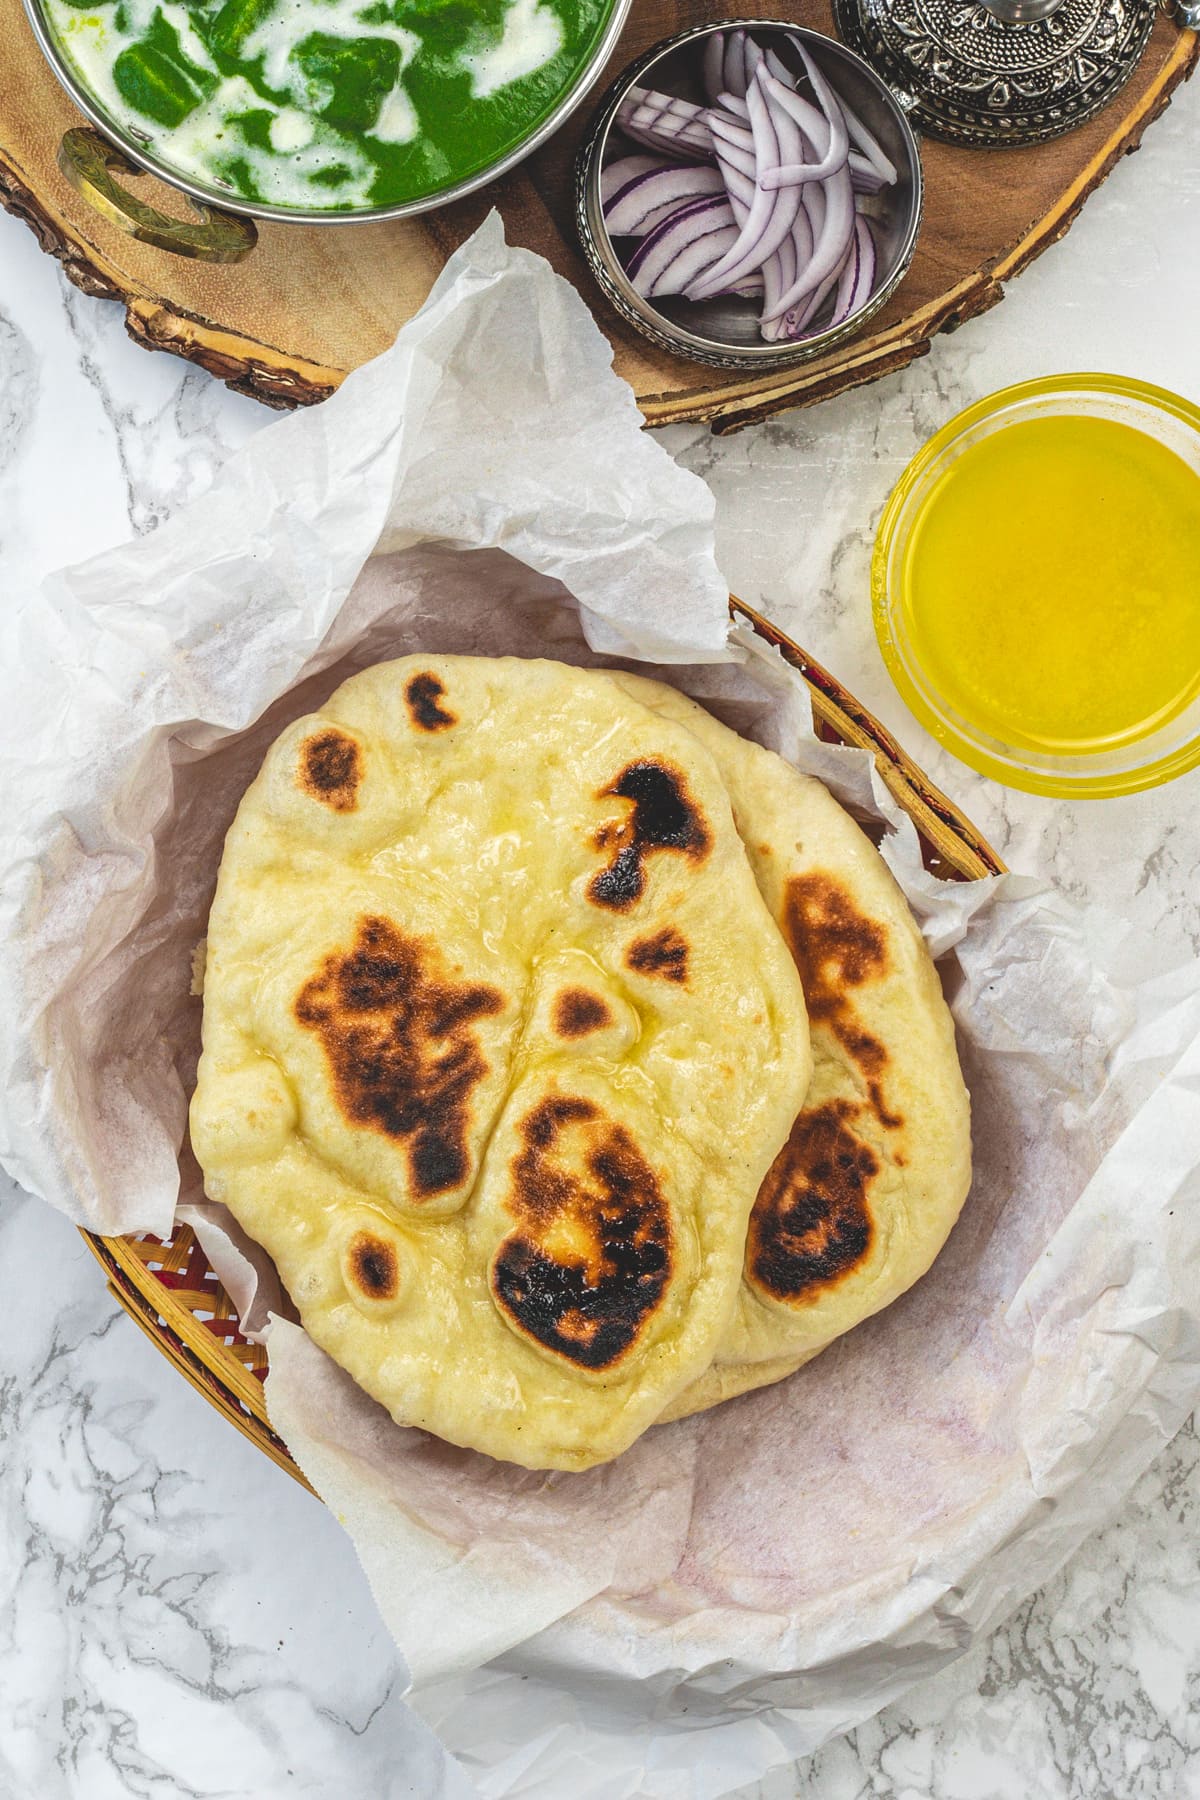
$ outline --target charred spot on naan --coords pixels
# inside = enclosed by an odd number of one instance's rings
[[[298,784],[307,795],[339,812],[348,812],[355,809],[363,771],[362,751],[355,739],[331,726],[305,739],[301,746],[297,774]]]
[[[859,911],[847,889],[831,875],[816,871],[788,879],[785,903],[785,925],[790,945],[802,977],[810,1018],[835,1019],[847,1008],[847,991],[882,977],[889,969],[884,929]]]
[[[681,932],[675,926],[668,926],[655,933],[633,940],[627,950],[625,960],[629,968],[643,975],[660,978],[681,985],[686,985],[688,977],[689,944]]]
[[[675,1250],[668,1208],[658,1180],[629,1131],[583,1097],[552,1095],[539,1102],[521,1123],[522,1147],[511,1162],[512,1185],[506,1204],[518,1227],[501,1242],[491,1265],[491,1290],[500,1314],[520,1332],[578,1367],[601,1371],[621,1363],[644,1340],[673,1273]]]
[[[405,1143],[414,1197],[424,1199],[462,1187],[471,1171],[467,1144],[471,1093],[489,1068],[471,1025],[504,1009],[504,995],[488,984],[456,981],[445,969],[435,943],[405,933],[385,917],[365,916],[359,920],[351,949],[331,952],[295,998],[294,1015],[300,1025],[319,1034],[339,1107],[349,1121]]]
[[[632,802],[632,810],[624,819],[606,821],[595,834],[593,846],[611,857],[606,867],[593,876],[587,887],[588,898],[597,905],[615,911],[628,911],[643,894],[646,882],[645,859],[657,850],[679,852],[696,864],[705,860],[712,846],[712,834],[702,812],[689,793],[684,773],[664,759],[648,759],[629,763],[614,780],[598,792],[597,799],[615,797]]]
[[[355,1233],[347,1247],[345,1265],[348,1286],[355,1297],[361,1296],[374,1301],[391,1301],[398,1296],[400,1285],[400,1268],[396,1245],[369,1231],[362,1230]]]
[[[430,733],[445,730],[457,723],[457,716],[441,704],[447,691],[439,676],[431,672],[421,672],[411,677],[405,687],[405,699],[412,723],[417,728]]]
[[[746,1275],[748,1282],[775,1300],[798,1303],[840,1283],[863,1259],[871,1247],[874,1227],[868,1201],[869,1189],[881,1170],[875,1151],[850,1129],[859,1109],[850,1102],[836,1100],[798,1116],[787,1141],[765,1179],[752,1212],[747,1240]]]
[[[552,1007],[552,1024],[557,1035],[569,1039],[575,1039],[611,1025],[613,1021],[611,1010],[603,998],[587,989],[573,986],[564,988],[555,996]]]
[[[859,911],[849,891],[831,875],[817,871],[788,879],[784,904],[784,931],[799,972],[811,1023],[827,1025],[864,1077],[871,1106],[883,1127],[894,1130],[904,1125],[903,1117],[891,1111],[885,1102],[883,1080],[890,1062],[886,1046],[862,1027],[855,1012],[852,991],[884,978],[891,970],[885,929]]]

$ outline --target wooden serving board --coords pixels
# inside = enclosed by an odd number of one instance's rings
[[[465,200],[417,219],[336,228],[263,224],[257,249],[233,268],[196,262],[137,243],[97,215],[61,176],[55,158],[63,130],[83,122],[40,55],[19,0],[0,0],[0,202],[27,221],[79,288],[125,303],[129,331],[139,342],[198,362],[237,389],[274,406],[289,406],[325,398],[349,370],[383,350],[422,302],[444,262],[494,204],[501,209],[509,239],[543,253],[582,293],[614,345],[616,368],[632,383],[649,424],[701,419],[726,432],[790,405],[808,404],[898,369],[926,351],[932,336],[986,310],[1003,298],[1003,284],[1067,230],[1081,206],[1191,73],[1200,54],[1200,39],[1160,14],[1145,57],[1130,83],[1103,115],[1064,138],[1033,149],[984,152],[924,141],[927,209],[914,264],[895,296],[859,338],[808,365],[772,374],[723,372],[662,353],[624,324],[601,297],[581,257],[572,223],[571,176],[576,150],[608,78],[659,38],[693,24],[730,15],[722,0],[634,0],[631,17],[606,76],[554,140],[509,176]],[[761,10],[832,33],[828,0],[785,0]],[[170,214],[187,215],[180,195],[146,177],[137,193]]]

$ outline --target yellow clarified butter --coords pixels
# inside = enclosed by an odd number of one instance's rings
[[[935,484],[910,535],[903,568],[903,606],[913,650],[950,706],[1006,743],[1056,754],[1082,754],[1143,738],[1181,712],[1200,691],[1200,476],[1167,447],[1132,426],[1095,416],[1059,416],[1027,420],[1001,429],[964,450]]]

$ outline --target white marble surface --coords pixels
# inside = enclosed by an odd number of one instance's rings
[[[171,1371],[118,1311],[80,1239],[59,1217],[6,1187],[0,1197],[0,1800],[265,1799],[303,1794],[322,1800],[461,1800],[470,1787],[414,1725],[400,1698],[397,1661],[337,1522],[250,1447]],[[667,441],[716,491],[719,550],[732,587],[770,612],[845,679],[989,835],[1010,864],[1047,875],[1083,904],[1100,900],[1130,921],[1129,954],[1166,968],[1200,953],[1200,772],[1157,794],[1083,807],[1002,792],[926,740],[890,687],[870,632],[866,574],[872,528],[891,483],[918,444],[963,404],[1014,378],[1096,367],[1154,379],[1200,400],[1200,83],[1111,178],[1066,240],[1019,280],[1003,307],[946,340],[905,375],[723,441],[680,426]],[[1200,1442],[1186,1429],[1063,1572],[985,1644],[856,1733],[740,1800],[1200,1800]],[[207,482],[224,455],[270,417],[201,374],[129,344],[116,309],[74,293],[19,223],[0,217],[0,571],[6,596],[33,576],[155,525]]]

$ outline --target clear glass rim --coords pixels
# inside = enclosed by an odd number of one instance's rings
[[[910,512],[933,468],[978,426],[1033,401],[1086,395],[1135,401],[1186,426],[1200,447],[1200,407],[1167,389],[1133,378],[1094,371],[1039,378],[1006,387],[963,410],[932,436],[910,461],[888,498],[877,530],[871,566],[872,615],[876,636],[890,676],[909,709],[932,736],[968,766],[1008,787],[1054,797],[1113,798],[1161,785],[1200,765],[1200,730],[1167,753],[1120,769],[1095,769],[1093,757],[1055,759],[1055,767],[1039,766],[1035,755],[1013,747],[1008,755],[991,751],[965,724],[957,725],[929,679],[923,687],[898,641],[893,615],[899,599],[891,567],[897,540],[909,521]],[[1069,760],[1079,773],[1059,766]]]

